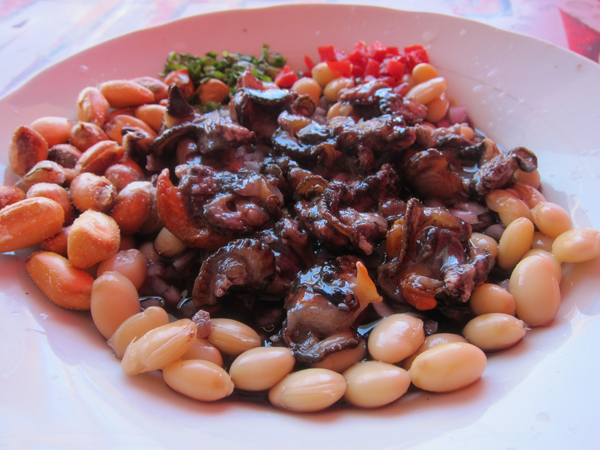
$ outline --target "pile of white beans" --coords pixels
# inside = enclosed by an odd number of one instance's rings
[[[124,176],[109,178],[106,172],[116,164],[133,166],[123,159],[119,130],[81,152],[75,172],[56,179],[23,173],[22,194],[6,186],[0,192],[0,201],[13,194],[17,200],[4,202],[0,211],[0,251],[6,252],[42,243],[43,250],[32,254],[25,265],[30,276],[49,299],[63,307],[91,311],[92,320],[121,363],[122,371],[129,376],[160,370],[166,384],[179,393],[206,402],[223,399],[237,390],[265,393],[273,406],[291,411],[306,412],[322,410],[341,400],[361,408],[379,407],[396,401],[412,386],[429,392],[449,392],[469,386],[481,377],[486,367],[488,353],[510,348],[522,339],[530,327],[549,326],[560,307],[561,264],[592,260],[600,253],[600,232],[587,228],[575,228],[567,210],[546,200],[540,192],[540,174],[516,173],[514,188],[493,191],[485,198],[489,208],[497,213],[506,228],[498,243],[492,237],[474,232],[472,244],[490,250],[500,268],[511,273],[507,288],[489,282],[476,288],[469,303],[474,317],[459,334],[441,333],[425,336],[423,320],[412,314],[390,314],[370,330],[367,340],[353,349],[340,351],[309,367],[298,370],[294,354],[286,347],[265,346],[255,330],[236,320],[217,318],[207,327],[188,319],[176,320],[157,306],[141,310],[139,292],[145,280],[148,263],[183,253],[187,247],[165,228],[153,239],[134,249],[131,234],[145,222],[131,209],[135,199],[148,199],[138,180]],[[75,142],[73,129],[91,123],[102,126],[109,109],[132,108],[133,113],[122,111],[113,127],[138,126],[156,133],[165,112],[156,95],[141,90],[128,80],[116,80],[102,84],[103,89],[85,88],[78,101],[79,122],[54,117],[42,118],[30,126],[34,137],[55,145]],[[406,80],[411,85],[408,95],[427,106],[432,127],[448,113],[447,83],[430,64],[420,64]],[[336,102],[340,89],[354,85],[354,80],[339,77],[323,63],[313,68],[313,78],[301,78],[292,89],[312,96],[318,104],[323,104],[323,95],[330,106],[327,116],[352,115],[351,106]],[[25,159],[16,137],[11,145],[11,164],[18,169]],[[106,199],[115,188],[124,193],[120,208]],[[467,138],[474,133],[466,124],[458,128]]]

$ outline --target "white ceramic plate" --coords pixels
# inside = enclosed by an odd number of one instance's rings
[[[291,415],[263,405],[228,402],[204,405],[175,394],[153,373],[129,379],[121,373],[120,367],[86,314],[66,311],[50,304],[31,283],[22,265],[27,252],[0,255],[0,448],[90,448],[166,448],[273,449],[340,448],[349,449],[436,448],[484,449],[590,448],[599,436],[596,420],[600,411],[600,387],[596,380],[600,365],[595,354],[600,336],[600,288],[598,260],[573,268],[566,265],[562,286],[564,300],[553,326],[531,331],[523,342],[508,351],[491,356],[483,380],[460,392],[443,395],[411,393],[393,405],[373,411],[337,410],[311,415]],[[595,204],[600,188],[599,149],[597,131],[600,127],[600,66],[547,43],[464,20],[440,15],[341,5],[297,5],[264,9],[235,11],[198,16],[118,38],[73,56],[38,75],[18,91],[0,101],[0,136],[5,183],[14,182],[7,165],[7,144],[15,128],[46,115],[73,117],[77,92],[102,80],[159,74],[167,54],[174,50],[201,54],[210,50],[227,50],[258,54],[264,42],[288,56],[292,66],[301,68],[304,54],[317,58],[316,46],[331,43],[349,51],[356,40],[402,46],[424,43],[434,63],[449,82],[451,96],[467,105],[476,126],[507,148],[523,144],[538,153],[546,197],[569,208],[579,226],[600,227],[600,208]]]

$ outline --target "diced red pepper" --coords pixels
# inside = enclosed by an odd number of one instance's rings
[[[298,76],[291,69],[288,65],[285,65],[283,69],[277,74],[274,81],[276,85],[282,88],[290,88],[298,80]]]
[[[335,52],[335,48],[331,45],[327,46],[322,46],[318,47],[318,51],[320,58],[321,62],[330,61],[337,61],[336,53]]]
[[[386,65],[386,70],[388,74],[395,78],[399,80],[404,76],[405,72],[405,65],[400,61],[396,59],[388,59]]]
[[[404,47],[404,53],[407,54],[414,51],[419,50],[423,50],[423,46],[421,45],[414,45],[412,46]]]
[[[347,56],[346,60],[350,62],[353,66],[358,67],[364,68],[366,65],[368,60],[368,56],[363,52],[359,50],[355,50],[355,51],[351,53]]]
[[[429,63],[429,58],[427,52],[423,47],[419,45],[408,47],[405,48],[405,54],[402,59],[405,64],[408,71],[412,71],[415,66],[420,63]]]
[[[390,46],[386,47],[386,54],[389,56],[399,56],[400,54],[399,48],[395,46]]]
[[[320,55],[321,62],[334,61],[341,61],[346,57],[345,53],[331,45],[325,46],[318,47],[319,57]]]
[[[374,59],[370,58],[369,59],[365,68],[364,73],[364,77],[369,76],[377,77],[379,75],[380,71],[380,66],[379,62]]]
[[[315,64],[311,58],[307,55],[304,57],[304,61],[307,67],[307,72],[310,73],[315,65]]]
[[[331,71],[342,77],[349,77],[352,73],[352,64],[348,61],[327,61],[327,65]]]

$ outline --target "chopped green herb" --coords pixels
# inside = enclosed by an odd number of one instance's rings
[[[252,72],[259,80],[268,82],[272,81],[286,63],[286,59],[278,53],[271,55],[269,46],[264,44],[260,57],[223,51],[220,59],[218,54],[214,52],[207,52],[204,57],[200,57],[183,53],[171,52],[168,57],[162,75],[163,77],[172,71],[186,68],[195,88],[210,78],[216,78],[228,85],[234,94],[237,78],[243,73],[246,68],[250,68]],[[198,96],[192,96],[189,100],[194,105],[198,105],[199,101]],[[215,105],[206,105],[209,110],[215,109]]]

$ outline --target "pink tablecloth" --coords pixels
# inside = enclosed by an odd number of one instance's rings
[[[302,0],[286,1],[254,0],[60,0],[2,0],[0,4],[0,60],[4,64],[0,76],[0,97],[14,90],[35,74],[52,64],[70,55],[108,39],[136,30],[192,15],[235,8],[250,8],[289,3],[308,3]],[[341,2],[333,0],[312,3],[358,3],[403,9],[433,11],[477,20],[504,29],[518,32],[548,41],[576,52],[597,62],[600,54],[600,0],[378,0]]]

